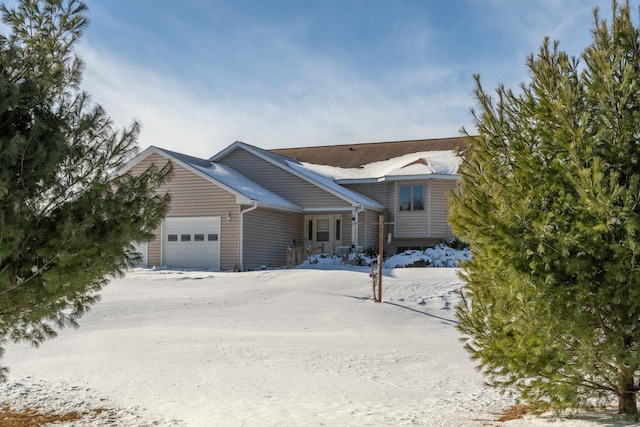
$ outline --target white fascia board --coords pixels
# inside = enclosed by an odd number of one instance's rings
[[[336,179],[335,181],[336,183],[341,185],[356,184],[364,184],[381,182],[381,179],[377,178],[347,178],[343,179]]]
[[[370,206],[358,205],[354,205],[349,207],[338,207],[332,208],[328,207],[316,208],[304,208],[303,212],[307,213],[324,212],[350,212],[360,207],[377,212],[381,212],[385,211],[385,207],[381,205],[379,206]]]
[[[458,180],[460,175],[440,174],[421,174],[419,175],[394,175],[375,178],[366,178],[338,179],[334,182],[341,185],[358,184],[366,184],[390,181],[413,180],[427,180],[431,179],[450,180]]]
[[[381,205],[377,207],[369,206],[362,206],[365,208],[372,211],[379,212],[383,212],[387,209],[383,206]]]
[[[253,205],[255,201],[254,200],[249,198],[242,194],[236,194],[236,204],[241,205]]]
[[[408,175],[386,176],[379,179],[380,182],[387,181],[405,181],[428,180],[436,179],[441,180],[458,180],[461,178],[457,175],[441,174],[432,174],[426,175],[423,174],[419,175]]]
[[[325,208],[304,208],[303,212],[307,213],[328,212],[350,212],[356,207],[337,207],[335,208],[327,207]]]
[[[353,203],[352,206],[353,208],[362,207],[366,209],[377,211],[383,210],[385,209],[384,205],[381,204],[374,201],[375,203],[376,204],[362,203]]]
[[[291,206],[283,206],[283,205],[266,202],[259,201],[255,200],[252,200],[248,203],[242,203],[247,204],[256,205],[259,207],[272,209],[274,210],[290,212],[299,213],[303,212],[303,208],[298,208]]]

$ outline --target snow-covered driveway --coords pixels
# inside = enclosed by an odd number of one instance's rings
[[[12,403],[48,406],[52,409],[116,408],[106,415],[97,416],[85,425],[234,426],[391,426],[412,425],[437,426],[467,426],[496,425],[496,414],[514,403],[482,385],[482,380],[459,341],[453,307],[458,302],[457,291],[462,286],[453,269],[419,269],[388,270],[383,282],[383,305],[369,301],[371,290],[368,270],[278,270],[238,273],[135,270],[104,288],[102,301],[80,321],[80,330],[63,330],[58,337],[35,349],[22,345],[9,345],[3,363],[11,368],[10,379],[0,391]]]

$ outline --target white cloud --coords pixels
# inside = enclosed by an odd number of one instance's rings
[[[562,48],[571,54],[577,56],[590,40],[593,21],[593,7],[599,6],[601,17],[609,17],[611,13],[611,0],[593,0],[589,1],[579,0],[540,0],[515,3],[509,0],[491,0],[491,9],[500,16],[500,20],[495,20],[493,24],[504,28],[506,32],[525,46],[528,46],[531,52],[536,52],[544,37],[548,36],[553,40],[559,40]]]
[[[203,157],[211,156],[235,140],[240,140],[266,148],[452,136],[457,136],[460,128],[470,122],[469,107],[472,103],[470,88],[458,94],[456,86],[436,69],[387,76],[385,81],[368,81],[332,61],[289,50],[286,57],[280,58],[289,68],[287,74],[260,80],[258,72],[240,92],[236,92],[238,81],[230,83],[230,89],[225,88],[226,81],[211,81],[209,90],[199,82],[201,93],[194,93],[189,81],[178,80],[123,62],[120,58],[96,50],[85,44],[81,53],[87,64],[83,86],[120,126],[127,125],[135,118],[143,124],[140,146],[155,145]],[[262,64],[255,62],[254,67],[259,71]],[[279,64],[270,64],[270,68],[277,68]]]

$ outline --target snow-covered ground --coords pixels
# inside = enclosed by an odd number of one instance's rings
[[[452,268],[402,268],[384,271],[382,304],[373,302],[368,268],[339,266],[330,261],[314,263],[315,269],[272,270],[242,273],[135,270],[104,288],[102,301],[80,321],[80,330],[63,330],[58,337],[35,349],[25,345],[9,345],[1,363],[10,367],[10,380],[0,385],[0,402],[17,408],[34,407],[63,412],[108,408],[90,414],[81,421],[55,425],[84,426],[497,426],[499,414],[515,402],[486,387],[459,340],[453,308],[459,301],[458,292],[463,285]],[[528,419],[503,423],[506,427],[561,425],[565,427],[629,424],[601,415],[588,417]]]

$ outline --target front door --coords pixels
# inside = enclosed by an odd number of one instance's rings
[[[313,252],[319,252],[322,246],[324,253],[334,253],[341,244],[342,226],[342,215],[307,215],[305,218],[305,246],[310,246],[316,250]]]

